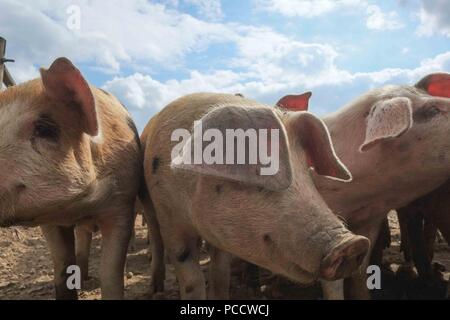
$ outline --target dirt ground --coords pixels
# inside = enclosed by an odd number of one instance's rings
[[[0,229],[0,299],[53,299],[53,288],[52,281],[53,275],[51,258],[39,228],[11,228],[9,229]],[[432,286],[428,284],[418,283],[409,278],[405,280],[401,275],[395,273],[403,259],[399,249],[399,229],[395,214],[389,216],[393,242],[390,249],[385,250],[384,259],[392,271],[383,273],[382,290],[373,293],[373,297],[377,299],[407,299],[444,298],[447,291],[448,280],[450,275],[450,248],[444,243],[436,243],[435,260],[442,264],[447,269],[443,272],[444,280]],[[262,271],[261,280],[261,289],[251,290],[245,285],[246,281],[236,274],[232,278],[231,298],[236,299],[320,299],[321,292],[319,287],[301,288],[287,281],[270,276]],[[126,283],[125,293],[126,299],[153,299],[149,292],[149,262],[146,227],[141,225],[140,216],[136,222],[136,237],[135,250],[128,254],[125,283]],[[79,294],[80,299],[99,299],[100,295],[98,271],[100,247],[100,236],[96,234],[91,251],[90,272],[91,277]],[[166,292],[153,298],[160,299],[179,299],[178,287],[173,271],[173,267],[169,265],[165,283]],[[206,255],[202,262],[208,261]],[[205,271],[207,266],[202,266]]]

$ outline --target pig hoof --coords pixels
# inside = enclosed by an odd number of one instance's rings
[[[152,280],[150,284],[150,292],[154,295],[160,293],[164,291],[164,281],[162,281]]]

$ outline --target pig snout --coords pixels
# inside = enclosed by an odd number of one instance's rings
[[[336,280],[350,276],[353,272],[359,268],[367,254],[369,249],[369,240],[362,236],[353,235],[348,239],[333,247],[330,252],[322,261],[320,268],[320,277],[326,280]]]

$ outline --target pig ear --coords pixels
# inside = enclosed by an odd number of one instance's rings
[[[399,137],[410,129],[413,123],[411,102],[408,98],[402,97],[397,97],[391,99],[378,102],[372,108],[367,120],[367,124],[365,140],[361,146],[360,151],[365,152],[380,142],[389,139]]]
[[[306,92],[306,93],[299,95],[288,95],[284,97],[277,102],[276,106],[293,111],[306,111],[308,110],[309,100],[311,98],[312,94],[311,92]]]
[[[185,144],[181,153],[173,158],[171,167],[175,169],[183,169],[210,176],[218,177],[239,182],[250,185],[259,186],[269,190],[276,191],[287,189],[292,184],[292,176],[286,132],[281,122],[272,109],[265,107],[242,107],[228,106],[215,109],[206,114],[196,125],[191,136]],[[205,134],[209,129],[222,137],[219,152],[223,154],[223,164],[207,164],[203,156],[200,164],[194,164],[195,141],[202,141],[202,130]],[[246,143],[244,150],[237,150],[237,139],[230,135],[235,149],[227,148],[230,138],[227,138],[227,132],[230,133],[230,129],[234,131],[240,129],[254,131],[257,137],[263,128],[267,130],[267,139],[258,139],[257,143]],[[263,164],[259,155],[261,146],[263,155],[268,155],[273,160],[271,164]],[[239,152],[245,152],[245,161],[238,162],[237,156]],[[202,154],[206,147],[212,143],[203,142]],[[252,163],[250,154],[256,155],[256,161]],[[273,171],[267,171],[268,167],[273,167]],[[217,142],[217,136],[213,142]],[[198,131],[200,124],[202,128]]]
[[[309,166],[312,167],[317,174],[336,180],[347,182],[352,181],[352,175],[346,167],[337,156],[334,149],[329,132],[324,122],[309,112],[302,112],[297,114],[289,121],[288,126],[294,126],[295,131],[300,138],[301,144],[306,153]]]
[[[67,58],[59,58],[53,62],[53,63],[48,70],[41,68],[40,72],[43,84],[48,95],[54,99],[65,104],[72,105],[80,109],[83,125],[83,131],[92,136],[96,136],[98,133],[98,124],[94,97],[88,84],[79,71]]]
[[[450,98],[450,73],[435,73],[427,76],[420,80],[416,85],[416,87],[424,90],[430,95],[434,96]]]

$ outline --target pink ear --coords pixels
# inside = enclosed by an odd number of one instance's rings
[[[295,131],[299,136],[307,157],[308,165],[314,168],[315,172],[320,175],[337,180],[348,182],[352,180],[352,176],[346,167],[337,156],[334,149],[329,132],[324,122],[309,112],[298,112],[289,123],[290,126],[295,125]]]
[[[408,98],[402,97],[398,97],[378,102],[372,108],[367,121],[366,135],[364,143],[360,146],[360,151],[364,152],[366,151],[380,142],[387,139],[399,137],[410,129],[413,123],[411,102]]]
[[[436,73],[427,76],[421,80],[416,84],[416,87],[426,90],[428,94],[434,96],[450,98],[450,74],[446,73]]]
[[[311,92],[307,92],[300,95],[288,95],[284,97],[278,101],[277,106],[283,108],[293,111],[307,111],[308,109],[309,100],[312,95],[312,93]]]
[[[48,95],[52,98],[62,103],[69,105],[74,105],[79,108],[82,116],[83,126],[84,126],[83,131],[92,136],[96,136],[98,133],[98,124],[94,97],[90,89],[88,84],[79,71],[67,58],[58,58],[53,63],[48,70],[42,69],[40,71],[43,84]]]

